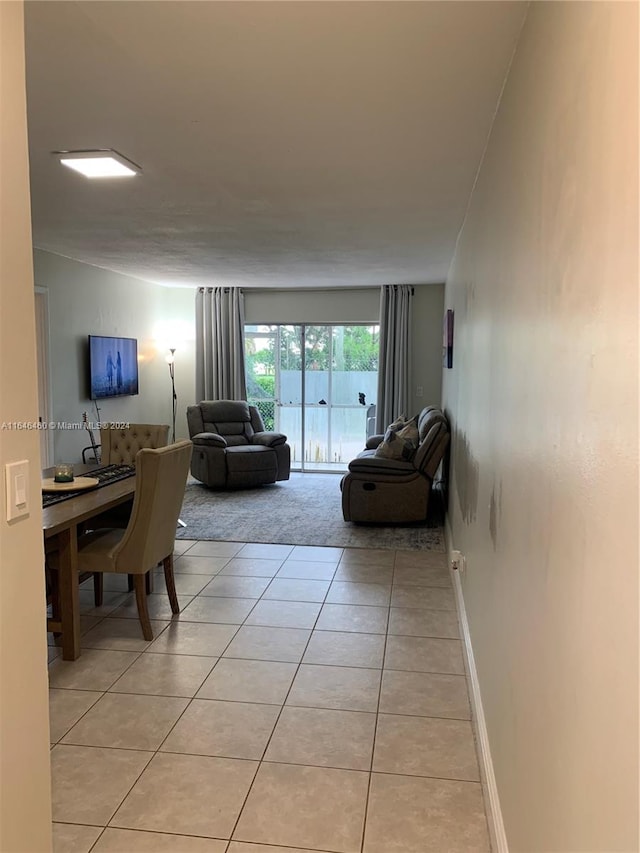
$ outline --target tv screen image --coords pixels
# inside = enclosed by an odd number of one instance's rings
[[[138,376],[137,339],[89,335],[90,395],[91,400],[111,397],[133,395],[138,395]]]

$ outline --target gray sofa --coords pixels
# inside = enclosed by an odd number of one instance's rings
[[[188,428],[193,445],[191,472],[196,479],[213,488],[247,488],[289,479],[290,469],[290,449],[284,434],[265,431],[263,421],[257,408],[243,401],[220,400],[216,401],[203,401],[187,409]]]
[[[368,523],[406,523],[426,521],[431,485],[450,439],[449,427],[446,417],[438,407],[427,407],[421,411],[418,417],[419,444],[412,459],[407,461],[377,457],[374,452],[383,439],[382,435],[373,436],[367,440],[366,449],[350,462],[349,471],[341,481],[343,517],[346,521]]]

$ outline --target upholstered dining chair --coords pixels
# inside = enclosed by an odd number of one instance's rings
[[[163,563],[167,590],[173,614],[179,612],[173,573],[173,553],[176,527],[184,495],[193,446],[190,441],[181,441],[159,449],[142,448],[136,456],[136,489],[130,519],[126,529],[118,528],[94,529],[80,536],[78,542],[78,573],[123,573],[133,576],[137,607],[144,638],[151,641],[153,635],[147,605],[147,590],[145,579],[159,563]]]
[[[101,449],[101,465],[135,465],[138,451],[145,448],[156,449],[167,445],[169,426],[161,424],[143,424],[131,423],[125,429],[109,424],[100,427]],[[125,528],[128,524],[133,502],[129,501],[116,507],[91,520],[89,524],[101,528],[112,527]]]
[[[119,464],[135,465],[137,452],[144,448],[156,449],[167,445],[168,441],[169,426],[162,424],[149,424],[129,423],[128,427],[120,428],[108,423],[100,428],[101,456],[102,465]]]
[[[169,425],[163,424],[129,423],[127,427],[120,427],[109,422],[100,427],[101,465],[135,465],[138,451],[145,448],[156,449],[168,445]],[[128,501],[90,520],[89,524],[94,528],[126,528],[129,522],[133,501]],[[103,601],[103,590],[102,575],[95,575],[94,580],[94,600],[96,606],[101,606]],[[133,578],[129,578],[129,591],[134,588]],[[150,578],[148,588],[149,593],[152,588]]]

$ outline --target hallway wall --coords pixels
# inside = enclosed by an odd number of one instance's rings
[[[2,145],[0,149],[0,171],[2,187],[0,199],[0,419],[4,428],[0,430],[0,469],[3,473],[0,495],[0,848],[3,853],[48,853],[51,849],[51,816],[47,660],[44,583],[39,435],[36,430],[10,428],[12,423],[37,423],[37,391],[33,273],[31,261],[31,238],[24,60],[23,3],[0,3],[0,102],[2,106]],[[4,471],[5,464],[25,460],[29,463],[28,491],[30,498],[29,514],[7,522]]]
[[[634,3],[533,3],[528,13],[446,284],[445,307],[455,309],[454,367],[444,371],[443,398],[454,427],[449,515],[453,546],[468,558],[463,589],[507,840],[511,853],[638,851],[638,212],[638,6]]]

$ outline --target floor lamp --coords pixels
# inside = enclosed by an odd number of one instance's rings
[[[170,348],[169,354],[166,357],[166,361],[168,365],[171,380],[172,396],[172,443],[175,443],[177,404],[177,396],[175,388],[175,348]],[[178,520],[178,526],[185,528],[187,524],[180,518]]]
[[[175,387],[175,348],[170,348],[169,355],[166,356],[166,361],[168,365],[171,380],[172,392],[172,443],[175,443],[176,420],[177,406],[177,397]]]

